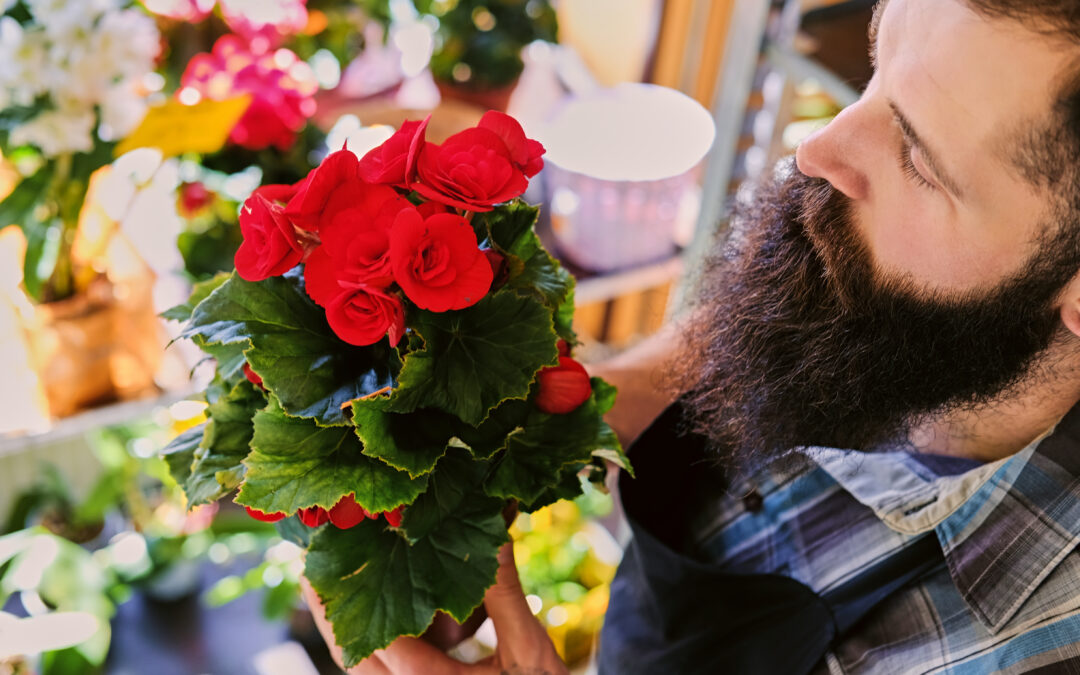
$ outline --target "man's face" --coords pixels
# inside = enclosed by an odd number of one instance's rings
[[[1055,77],[1075,54],[1011,21],[989,20],[973,12],[958,0],[890,0],[879,11],[876,47],[876,72],[863,96],[822,130],[801,143],[796,156],[799,169],[808,176],[823,178],[851,200],[852,218],[880,273],[909,278],[919,289],[956,296],[973,289],[987,289],[1016,273],[1032,254],[1047,218],[1048,198],[1024,180],[1010,162],[1009,152],[1022,133],[1045,119],[1057,91]],[[906,132],[915,134],[924,147],[905,139]]]
[[[736,236],[705,274],[698,323],[690,329],[695,348],[680,375],[693,384],[685,397],[694,428],[711,436],[733,464],[752,466],[802,444],[864,449],[902,439],[913,423],[958,409],[978,409],[1048,376],[1058,360],[1051,346],[1064,334],[1059,313],[1062,291],[1080,268],[1078,226],[1064,227],[1051,195],[1028,184],[1009,157],[1023,136],[1048,123],[1057,88],[1054,78],[1066,65],[1052,42],[1007,21],[987,19],[968,10],[959,0],[891,0],[879,15],[876,73],[863,97],[798,149],[798,172],[762,185],[755,199],[734,219]]]

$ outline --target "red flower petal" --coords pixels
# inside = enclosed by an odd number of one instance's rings
[[[582,365],[570,357],[560,356],[558,366],[542,368],[538,375],[538,391],[535,403],[541,411],[551,414],[565,414],[573,411],[588,399],[591,394],[591,384],[588,374]]]
[[[492,110],[485,113],[478,124],[478,127],[488,129],[497,134],[504,142],[515,166],[527,177],[531,177],[537,174],[543,167],[543,162],[540,158],[545,152],[544,147],[538,142],[526,137],[519,123],[512,117],[501,112]]]
[[[374,344],[389,334],[392,345],[396,344],[404,333],[404,311],[399,299],[376,288],[362,286],[344,289],[326,306],[327,320],[337,336],[347,343],[359,346]]]
[[[400,506],[393,510],[385,512],[382,514],[390,525],[393,527],[400,527],[402,519],[402,507]]]
[[[329,521],[329,515],[327,511],[321,507],[314,506],[304,509],[299,509],[298,514],[299,518],[303,524],[309,527],[318,527]]]
[[[280,205],[269,201],[262,194],[255,192],[246,200],[239,214],[239,223],[244,240],[233,259],[238,273],[246,281],[256,281],[283,274],[299,263],[303,256],[303,248],[297,238],[292,226]]]
[[[359,175],[366,181],[373,184],[390,184],[406,186],[415,178],[415,160],[425,143],[425,131],[431,115],[420,121],[405,121],[399,130],[381,145],[366,153],[359,163]]]
[[[342,185],[354,180],[359,184],[358,161],[353,152],[343,149],[329,154],[309,175],[306,181],[303,181],[285,209],[285,213],[297,226],[310,231],[316,231],[327,210],[328,203]]]
[[[342,289],[337,283],[334,264],[327,251],[325,246],[320,246],[314,250],[305,263],[304,270],[304,288],[309,297],[319,305],[325,308],[335,297],[341,293]]]
[[[401,211],[390,234],[391,240],[390,256],[395,280],[410,300],[421,308],[439,312],[465,308],[478,302],[489,290],[493,279],[491,267],[483,253],[478,249],[474,230],[463,217],[453,214],[435,214],[423,220],[417,211]]]
[[[365,512],[356,501],[353,494],[349,494],[339,500],[335,506],[330,509],[328,515],[330,522],[340,529],[348,529],[357,525],[365,519]]]
[[[252,370],[249,364],[246,361],[241,369],[246,378],[254,385],[265,390],[262,378]]]
[[[495,204],[506,202],[522,194],[528,185],[528,180],[520,167],[516,164],[506,143],[499,134],[487,128],[475,127],[458,133],[446,140],[442,145],[426,144],[417,159],[417,182],[410,186],[425,198],[453,207],[482,212],[490,211]]]
[[[570,356],[570,348],[567,342],[563,339],[559,339],[557,342],[557,347],[559,356]]]
[[[282,512],[266,513],[245,505],[245,510],[250,517],[263,522],[271,523],[279,521],[285,518],[286,514]]]

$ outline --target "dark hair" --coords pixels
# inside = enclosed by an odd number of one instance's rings
[[[1012,159],[1024,177],[1034,185],[1057,192],[1065,211],[1062,215],[1080,226],[1080,51],[1078,57],[1067,71],[1060,76],[1059,91],[1051,116],[1022,133],[1020,145],[1012,149]],[[985,16],[1013,20],[1033,31],[1042,34],[1067,46],[1080,47],[1080,0],[964,0],[973,10]]]

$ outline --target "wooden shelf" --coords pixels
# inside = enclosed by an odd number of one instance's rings
[[[192,387],[183,389],[163,392],[155,396],[103,405],[56,421],[46,430],[11,434],[0,436],[0,459],[6,455],[16,454],[37,446],[49,446],[79,437],[88,432],[102,427],[124,423],[148,414],[160,407],[167,406],[190,397],[196,392]]]
[[[682,255],[675,255],[667,259],[622,271],[588,276],[578,276],[575,293],[575,304],[583,305],[616,299],[621,296],[651,289],[667,283],[676,281],[681,277],[684,266]]]

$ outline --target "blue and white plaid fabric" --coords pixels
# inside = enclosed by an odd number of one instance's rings
[[[1080,495],[1080,407],[1061,420],[1055,431],[1017,454],[990,464],[900,452],[864,453],[818,448],[805,450],[815,464],[785,474],[771,468],[707,506],[695,522],[696,546],[706,557],[733,572],[784,574],[823,594],[919,538],[937,536],[945,562],[879,604],[840,638],[814,673],[952,674],[1023,673],[1080,673]],[[731,495],[754,491],[761,499],[740,499]]]

